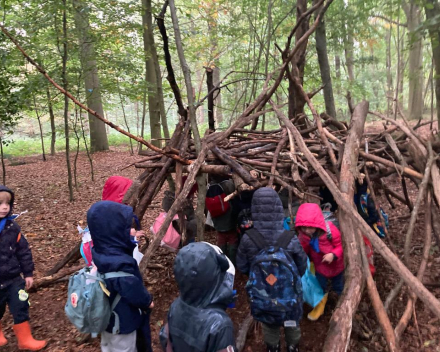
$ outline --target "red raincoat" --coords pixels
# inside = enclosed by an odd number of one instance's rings
[[[343,250],[340,231],[337,228],[332,222],[327,222],[331,231],[331,241],[327,237],[327,230],[325,220],[319,205],[311,203],[305,203],[300,206],[296,215],[295,226],[299,235],[300,242],[304,250],[314,264],[316,272],[317,272],[326,277],[331,278],[336,276],[344,270],[344,265]],[[301,227],[314,227],[320,229],[324,232],[319,238],[319,254],[310,246],[310,237],[301,232]],[[329,253],[333,253],[336,257],[331,264],[322,262],[323,256]]]

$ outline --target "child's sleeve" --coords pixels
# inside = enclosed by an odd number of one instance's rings
[[[128,277],[109,279],[113,281],[112,283],[114,290],[118,292],[122,298],[123,298],[132,306],[139,308],[143,310],[147,310],[153,300],[152,296],[144,286],[142,281],[138,277],[132,276],[133,277]]]
[[[303,276],[307,268],[307,256],[304,250],[297,237],[294,237],[290,243],[288,249],[289,253],[291,254],[299,272],[300,276]]]
[[[20,264],[21,270],[25,278],[33,276],[34,266],[32,255],[29,245],[25,237],[19,232],[18,237],[17,235],[16,255]]]
[[[250,264],[248,260],[248,254],[247,256],[248,248],[248,241],[251,241],[247,238],[248,236],[249,235],[245,235],[242,239],[239,245],[237,253],[236,260],[237,268],[244,274],[248,275],[249,273],[250,268]]]
[[[343,255],[343,249],[341,239],[341,235],[339,230],[331,223],[330,223],[332,235],[332,240],[331,242],[333,246],[333,250],[332,253],[338,258],[342,257]]]

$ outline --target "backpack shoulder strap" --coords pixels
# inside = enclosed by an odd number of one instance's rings
[[[116,272],[110,272],[103,274],[105,280],[106,279],[116,278],[125,277],[130,277],[135,275],[121,271],[118,271]]]
[[[285,230],[281,235],[278,240],[277,242],[280,247],[281,248],[286,249],[294,236],[293,232],[291,231]]]
[[[327,234],[327,239],[330,241],[332,241],[332,234],[330,226],[328,221],[326,221],[325,224],[326,224]]]
[[[253,228],[252,228],[248,230],[247,229],[246,233],[251,241],[257,246],[258,250],[260,250],[266,247],[267,245],[265,240],[262,234],[255,229]]]

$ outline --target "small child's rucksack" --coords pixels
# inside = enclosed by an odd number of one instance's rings
[[[229,210],[230,206],[229,202],[224,200],[227,195],[220,184],[213,184],[209,186],[207,193],[205,201],[206,207],[210,213],[213,219],[224,214]]]
[[[247,231],[248,236],[255,244],[260,251],[256,256],[251,266],[249,277],[246,287],[247,292],[250,298],[251,313],[255,320],[268,324],[275,325],[282,325],[287,321],[292,321],[297,325],[303,314],[303,299],[301,279],[296,264],[286,250],[286,249],[293,237],[293,233],[289,231],[284,231],[280,237],[276,246],[268,246],[263,236],[253,228]]]
[[[113,311],[119,302],[121,297],[118,293],[110,306],[109,297],[110,293],[105,286],[105,279],[133,276],[133,274],[122,272],[111,272],[103,274],[97,272],[93,273],[93,267],[85,267],[71,276],[68,285],[68,298],[65,307],[65,313],[72,324],[82,333],[90,333],[94,335],[104,332],[109,323],[112,313],[115,315],[115,322],[112,333],[119,334],[119,315]]]

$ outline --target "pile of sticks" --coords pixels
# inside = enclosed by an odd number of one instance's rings
[[[338,305],[333,314],[323,351],[346,351],[350,340],[353,318],[360,300],[362,291],[366,287],[389,350],[400,351],[399,339],[413,313],[416,299],[420,299],[436,316],[440,317],[440,303],[422,283],[433,232],[440,231],[438,220],[440,197],[439,169],[437,159],[440,144],[431,137],[423,139],[405,120],[392,120],[378,113],[370,112],[385,122],[383,132],[365,133],[364,128],[369,109],[369,102],[363,101],[354,108],[349,126],[334,119],[324,113],[319,115],[312,102],[313,93],[306,93],[303,87],[300,69],[310,35],[315,31],[332,0],[318,0],[308,9],[299,9],[296,23],[288,37],[285,49],[281,51],[282,62],[280,67],[268,76],[260,94],[246,108],[231,126],[223,131],[214,131],[214,121],[210,119],[210,130],[201,139],[195,118],[195,110],[202,102],[184,104],[173,70],[164,20],[167,0],[157,21],[163,40],[168,79],[173,90],[181,118],[165,148],[158,148],[142,138],[129,133],[86,106],[55,82],[25,51],[2,24],[0,29],[17,47],[31,64],[35,66],[54,86],[80,107],[118,131],[151,149],[135,166],[144,169],[125,199],[134,209],[139,218],[143,216],[166,180],[175,172],[175,199],[160,230],[151,239],[140,266],[141,270],[146,270],[175,214],[181,211],[189,193],[197,180],[199,187],[197,215],[199,224],[204,224],[203,211],[205,194],[200,187],[207,181],[202,177],[208,173],[231,175],[236,183],[238,192],[245,187],[257,188],[277,184],[288,189],[291,198],[297,197],[306,201],[312,192],[311,187],[326,185],[338,204],[346,268],[346,284]],[[374,199],[376,186],[382,188],[390,201],[394,198],[404,203],[411,210],[403,263],[392,249],[392,242],[384,243],[358,213],[353,203],[355,181],[364,178],[368,183]],[[370,240],[376,253],[382,256],[401,279],[384,305],[378,294],[375,283],[371,276],[362,236]],[[422,262],[415,277],[407,267],[414,225],[424,201],[426,234]],[[397,327],[393,329],[386,310],[403,285],[407,285],[411,293],[406,310]],[[277,105],[272,100],[282,81],[289,81],[288,116],[285,115],[285,105]],[[258,119],[270,113],[279,120],[279,129],[270,131],[257,131]],[[396,173],[401,177],[403,189],[402,194],[388,188],[383,178]],[[413,205],[406,190],[406,179],[420,187],[416,201]],[[208,105],[212,106],[213,93],[220,88],[220,84],[208,91]],[[303,112],[306,103],[312,113],[310,120]],[[184,70],[186,86],[190,85],[189,70]],[[41,281],[57,280],[61,277],[57,275]],[[186,182],[182,184],[182,173],[188,173]],[[177,27],[173,16],[175,34]]]

